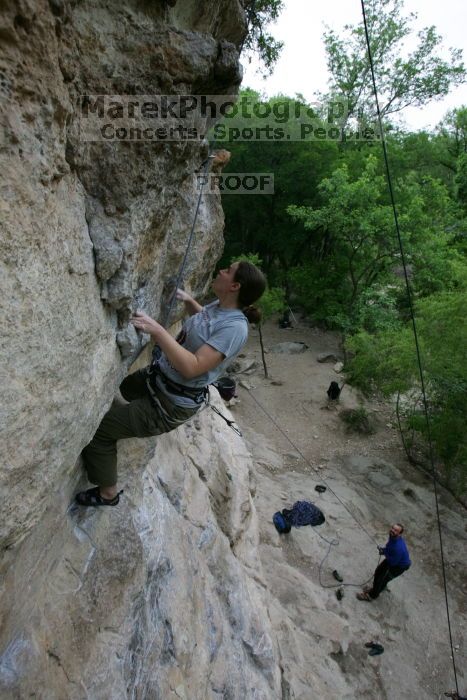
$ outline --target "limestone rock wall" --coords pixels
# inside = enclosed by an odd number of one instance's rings
[[[0,644],[0,696],[5,700],[34,697],[40,700],[62,700],[147,698],[153,700],[213,700],[219,698],[269,700],[282,697],[278,653],[271,630],[259,560],[257,516],[252,503],[252,461],[243,441],[207,408],[187,425],[158,439],[125,441],[119,454],[120,477],[125,491],[120,507],[90,511],[72,507],[65,513],[52,506],[22,546],[22,556],[3,581]]]
[[[137,307],[157,317],[164,312],[168,286],[181,262],[197,199],[194,174],[208,153],[206,143],[85,143],[80,137],[78,116],[85,94],[234,94],[240,82],[239,48],[246,32],[243,8],[238,0],[125,1],[7,0],[0,7],[1,230],[0,321],[1,371],[0,440],[0,696],[5,699],[34,698],[47,700],[117,698],[184,699],[279,697],[281,683],[257,557],[258,531],[252,500],[251,463],[243,442],[208,409],[184,428],[155,440],[126,441],[118,452],[125,495],[120,508],[85,512],[68,504],[82,476],[77,459],[112,400],[122,377],[142,347],[127,321]],[[185,283],[195,294],[203,293],[222,248],[223,217],[219,195],[203,198]]]
[[[159,318],[167,282],[177,273],[191,225],[196,199],[194,173],[208,153],[206,143],[184,141],[177,143],[84,143],[80,137],[78,114],[85,94],[230,94],[236,91],[242,76],[237,51],[245,31],[244,13],[238,0],[179,1],[173,8],[165,0],[137,1],[10,0],[2,4],[0,21],[1,210],[0,340],[2,400],[0,408],[0,513],[0,549],[13,546],[23,539],[55,498],[68,499],[75,485],[77,457],[95,430],[129,364],[139,350],[140,339],[128,324],[129,314],[138,307]],[[203,292],[222,247],[223,214],[218,196],[204,197],[185,284],[196,293]]]

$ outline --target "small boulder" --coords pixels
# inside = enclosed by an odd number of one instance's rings
[[[274,353],[295,354],[299,354],[304,352],[309,348],[306,344],[302,342],[283,342],[275,345],[270,348],[270,352]]]
[[[325,353],[320,353],[317,357],[317,362],[322,363],[336,363],[338,362],[338,358],[334,353],[328,352],[323,352]]]
[[[253,388],[251,384],[247,381],[243,379],[239,381],[239,386],[247,390],[251,390]]]
[[[247,373],[247,372],[252,373],[256,369],[257,365],[256,361],[254,359],[244,358],[240,359],[238,358],[231,363],[227,369],[228,373],[238,374]]]

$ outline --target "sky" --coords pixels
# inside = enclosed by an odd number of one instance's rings
[[[328,76],[322,37],[325,23],[337,31],[348,23],[354,24],[362,21],[360,0],[284,0],[285,8],[277,22],[269,27],[275,38],[285,42],[281,57],[276,65],[273,75],[265,80],[257,72],[257,65],[244,63],[244,76],[242,87],[251,87],[263,93],[268,97],[281,93],[292,96],[300,92],[310,102],[314,100],[316,92],[326,92]],[[443,38],[443,47],[463,48],[464,52],[464,63],[467,63],[467,0],[405,0],[404,13],[415,12],[419,16],[414,26],[418,29],[434,25]],[[454,89],[443,101],[433,101],[423,108],[407,108],[403,114],[403,122],[410,129],[432,129],[439,123],[448,110],[467,103],[467,84]]]

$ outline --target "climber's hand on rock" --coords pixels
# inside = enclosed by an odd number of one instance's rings
[[[160,332],[164,330],[162,326],[156,321],[150,317],[146,314],[142,312],[137,311],[132,317],[130,321],[136,329],[149,334],[155,338]]]
[[[189,294],[182,289],[178,288],[176,291],[176,297],[177,299],[185,302],[186,301],[190,301],[192,298]]]

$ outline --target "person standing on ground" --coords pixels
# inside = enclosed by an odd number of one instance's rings
[[[376,599],[390,581],[399,576],[410,568],[411,562],[406,544],[402,536],[405,527],[398,523],[391,526],[388,541],[384,547],[378,547],[379,555],[384,555],[385,559],[378,565],[374,573],[373,584],[371,588],[365,589],[356,596],[359,600],[371,602],[372,600]]]
[[[248,338],[248,322],[258,323],[261,316],[259,310],[251,306],[264,292],[267,283],[261,271],[249,262],[240,261],[219,272],[211,284],[218,300],[203,307],[182,290],[177,290],[177,297],[183,300],[189,316],[177,338],[173,338],[161,325],[144,313],[137,312],[131,320],[135,328],[150,335],[161,351],[148,367],[126,377],[120,387],[121,394],[128,403],[124,405],[113,405],[102,420],[92,440],[83,451],[83,458],[89,481],[97,486],[76,494],[75,499],[80,506],[117,506],[120,494],[117,485],[117,441],[121,439],[153,436],[171,431],[188,420],[197,412],[204,401],[206,387],[221,375],[230,361],[240,352]]]

